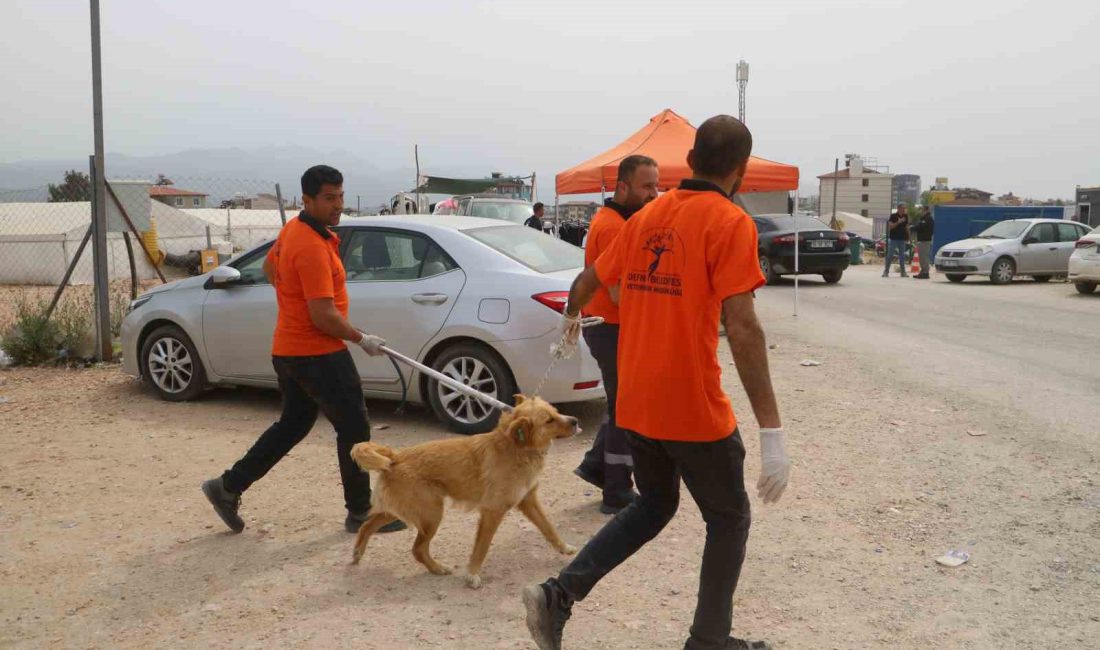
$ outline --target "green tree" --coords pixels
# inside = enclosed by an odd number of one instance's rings
[[[82,202],[91,200],[91,187],[89,175],[73,170],[64,173],[64,182],[60,185],[48,184],[49,202]]]

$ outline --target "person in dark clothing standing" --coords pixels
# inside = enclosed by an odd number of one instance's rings
[[[585,316],[597,316],[604,319],[604,323],[583,329],[583,336],[600,369],[607,398],[607,417],[596,434],[593,445],[573,473],[602,490],[601,513],[615,514],[634,500],[631,477],[633,466],[630,448],[624,431],[616,425],[616,402],[618,386],[618,367],[619,311],[615,297],[608,289],[601,287],[583,311]],[[603,251],[609,248],[632,215],[658,196],[658,168],[655,160],[646,156],[632,155],[620,161],[615,193],[593,217],[585,250],[585,267],[593,267]]]
[[[931,254],[934,231],[934,219],[929,207],[925,206],[913,228],[917,241],[916,248],[920,263],[920,273],[914,276],[915,279],[930,279]]]
[[[533,214],[525,221],[524,225],[535,229],[543,233],[543,217],[545,208],[543,202],[538,202],[533,205]]]
[[[639,496],[605,525],[557,576],[522,589],[528,630],[540,650],[561,650],[563,631],[574,603],[585,599],[602,579],[665,529],[679,508],[681,479],[701,512],[706,528],[695,615],[684,650],[766,650],[769,644],[730,636],[734,595],[745,556],[750,524],[750,502],[744,482],[744,448],[731,402],[723,389],[717,356],[720,322],[724,324],[739,375],[759,424],[761,461],[757,490],[765,504],[778,501],[787,485],[790,469],[786,440],[770,377],[765,336],[754,309],[754,291],[766,283],[757,258],[758,237],[752,218],[729,200],[746,174],[753,139],[739,120],[723,115],[706,120],[698,129],[687,162],[694,175],[632,216],[606,251],[574,281],[561,322],[563,342],[577,341],[581,313],[601,287],[619,286],[620,334],[618,359],[620,372],[616,424],[628,432]]]
[[[353,343],[372,356],[381,356],[384,340],[356,329],[347,320],[349,302],[345,282],[345,271],[339,255],[340,238],[329,228],[339,224],[343,208],[343,177],[338,170],[324,165],[310,168],[302,177],[301,186],[305,209],[282,228],[264,263],[264,272],[275,291],[278,303],[278,316],[272,344],[272,360],[282,395],[282,412],[279,420],[267,429],[241,459],[219,477],[204,482],[201,489],[221,519],[234,533],[240,533],[246,525],[238,513],[242,493],[265,475],[311,431],[319,412],[323,412],[336,430],[338,461],[347,511],[345,530],[355,533],[368,516],[371,499],[370,476],[359,469],[349,455],[353,445],[370,440],[370,428],[359,373],[345,341]],[[383,530],[389,532],[406,528],[399,520]]]
[[[901,277],[907,277],[906,266],[906,250],[910,240],[909,227],[909,221],[906,204],[898,204],[896,212],[891,215],[888,221],[888,230],[885,265],[882,277],[888,277],[892,260],[896,253]]]

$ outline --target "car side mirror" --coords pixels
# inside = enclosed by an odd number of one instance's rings
[[[205,288],[209,289],[216,288],[225,288],[241,281],[241,273],[235,268],[227,266],[219,266],[212,271],[206,283]]]
[[[1026,237],[1022,242],[1023,245],[1028,245],[1036,243],[1039,241],[1037,237]]]

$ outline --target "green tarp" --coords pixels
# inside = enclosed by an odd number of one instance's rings
[[[485,192],[503,183],[521,183],[531,177],[511,177],[468,179],[460,179],[426,176],[421,177],[425,179],[420,187],[409,191],[430,194],[460,195]]]

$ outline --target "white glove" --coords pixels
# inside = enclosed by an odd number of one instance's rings
[[[570,316],[566,310],[563,310],[559,323],[559,329],[561,333],[561,337],[559,341],[551,346],[551,354],[556,357],[561,358],[569,358],[575,350],[578,342],[581,330],[581,319],[580,315],[574,316]]]
[[[362,337],[357,343],[369,356],[380,356],[385,353],[380,348],[385,345],[386,341],[380,337],[363,333]]]
[[[757,484],[758,494],[766,503],[773,503],[777,502],[787,486],[790,473],[790,463],[786,448],[786,434],[782,428],[774,429],[760,428],[761,468],[760,476]]]

